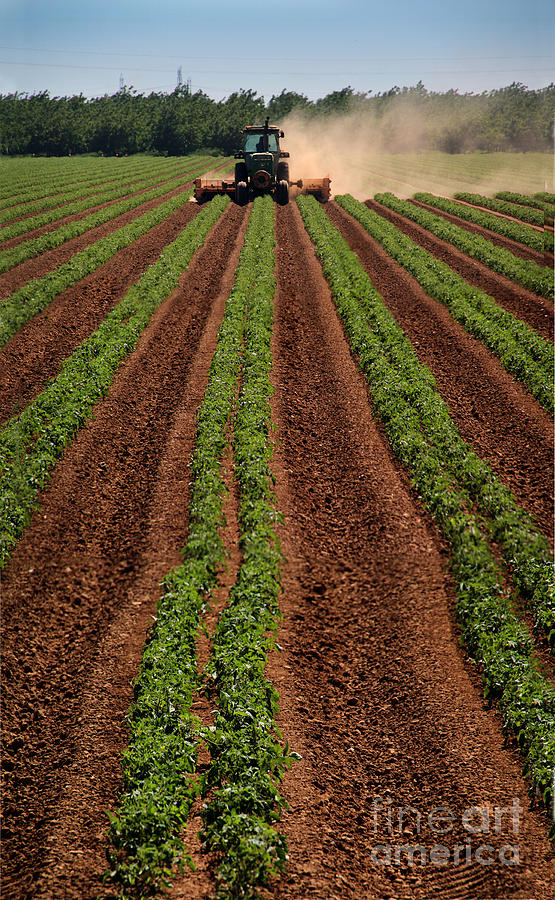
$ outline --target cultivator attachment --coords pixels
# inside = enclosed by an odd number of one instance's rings
[[[296,186],[299,190],[295,192],[296,195],[301,194],[309,194],[314,196],[320,201],[325,202],[329,200],[330,196],[330,186],[331,180],[329,176],[322,178],[300,179],[296,182],[292,182],[292,186]]]
[[[197,178],[194,182],[194,198],[200,203],[212,199],[212,197],[218,194],[227,194],[231,196],[235,196],[235,183],[233,179],[229,181],[225,180],[208,178]]]
[[[240,203],[246,202],[249,198],[249,188],[245,182],[238,190],[235,180],[225,180],[209,178],[197,178],[194,183],[194,198],[200,203],[207,201],[217,194],[226,194],[235,198]],[[289,182],[289,186],[293,189],[291,195],[308,194],[312,195],[322,202],[326,202],[330,197],[330,176],[320,178],[300,179],[294,182]],[[263,190],[267,185],[260,186],[253,178],[253,185],[254,193],[267,191]],[[277,196],[278,201],[282,202],[279,196]],[[276,192],[280,188],[276,186]]]

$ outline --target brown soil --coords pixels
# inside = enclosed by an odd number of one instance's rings
[[[554,865],[543,816],[530,808],[517,753],[503,746],[498,716],[484,707],[480,682],[460,648],[453,613],[453,592],[442,543],[415,500],[372,415],[366,387],[351,357],[319,267],[295,206],[277,209],[277,304],[273,346],[275,395],[273,416],[277,429],[274,465],[279,507],[286,519],[280,535],[286,558],[283,570],[282,624],[277,638],[284,651],[271,658],[268,671],[279,692],[283,736],[303,758],[284,779],[283,789],[292,808],[281,819],[291,853],[286,873],[264,896],[279,898],[396,898],[549,898]],[[492,812],[517,802],[521,808],[518,836],[506,812],[500,833],[469,837],[462,825],[462,815],[473,806],[486,806]],[[470,843],[474,850],[486,842],[497,862],[484,867],[475,860],[439,867],[430,863],[430,849],[440,843],[450,849]],[[425,847],[426,866],[384,865],[371,859],[374,848],[418,845]],[[201,875],[179,879],[169,896],[208,900],[214,887],[203,859]],[[453,830],[445,837],[432,833],[427,816],[440,805],[453,814]],[[503,866],[498,860],[501,847],[518,844],[521,865]],[[398,813],[407,808],[403,831],[398,833]],[[393,809],[392,834],[388,834],[386,810]]]
[[[173,240],[201,209],[196,203],[186,203],[169,217],[115,255],[92,273],[62,292],[40,313],[27,322],[0,351],[0,382],[3,386],[0,401],[0,421],[7,419],[30,402],[49,380],[57,374],[64,359],[99,326],[109,311],[122,299],[126,292],[157,259],[165,246]]]
[[[472,233],[478,234],[500,247],[507,249],[515,255],[525,259],[529,259],[534,261],[541,265],[548,265],[543,251],[536,250],[485,228],[469,222],[466,220],[424,203],[411,199],[410,202],[428,211],[440,216],[462,228]],[[554,259],[551,254],[551,261]]]
[[[364,204],[381,215],[436,258],[442,261],[468,282],[491,296],[511,313],[534,328],[547,340],[553,340],[553,300],[540,297],[534,293],[516,284],[507,277],[494,272],[485,265],[467,255],[453,246],[402,215],[372,200],[367,200]]]
[[[189,459],[193,443],[196,409],[203,393],[218,326],[232,281],[246,224],[246,210],[233,206],[195,257],[178,290],[158,310],[132,356],[119,370],[111,390],[62,459],[3,577],[3,668],[5,809],[3,897],[10,898],[36,897],[93,898],[101,889],[100,879],[105,866],[106,810],[114,807],[120,786],[120,758],[126,742],[125,716],[131,702],[131,683],[138,670],[144,640],[158,596],[160,579],[177,562],[186,537]]]
[[[334,202],[326,205],[330,218],[357,254],[370,279],[409,338],[421,362],[427,365],[436,379],[439,391],[449,406],[451,414],[462,435],[512,490],[520,503],[534,515],[546,535],[551,537],[553,529],[553,486],[550,474],[553,470],[553,424],[548,415],[521,386],[506,373],[497,358],[453,320],[445,306],[427,295],[413,278],[389,256],[377,242],[358,223]]]
[[[47,273],[60,266],[81,250],[93,243],[108,235],[178,194],[190,189],[191,181],[159,197],[144,203],[134,209],[120,215],[110,221],[89,230],[77,237],[69,240],[58,247],[46,251],[38,256],[26,260],[17,265],[0,275],[0,299],[7,297],[31,280],[42,277]]]
[[[348,348],[327,286],[295,204],[276,208],[278,285],[273,346],[273,416],[277,429],[274,468],[284,554],[280,652],[271,657],[268,671],[279,692],[282,735],[303,757],[284,778],[283,789],[292,808],[281,819],[291,852],[287,870],[266,897],[371,900],[551,899],[555,869],[545,813],[531,807],[517,749],[504,743],[499,717],[483,703],[481,680],[460,646],[447,551],[421,507],[374,417],[367,389]],[[186,538],[189,470],[197,409],[244,234],[248,211],[230,205],[172,296],[158,310],[134,353],[121,367],[109,393],[65,453],[5,573],[3,587],[3,668],[5,811],[3,896],[10,900],[39,897],[79,900],[111,896],[101,884],[106,845],[106,811],[116,808],[131,691],[163,575],[176,563]],[[480,451],[493,457],[504,476],[533,495],[529,505],[546,512],[522,446],[539,469],[548,427],[533,401],[432,301],[361,232],[348,233],[380,282],[388,303],[396,297],[419,353],[429,356],[459,424],[470,427]],[[195,842],[198,814],[188,828],[201,874],[178,880],[170,896],[207,898],[213,888],[210,865]],[[483,834],[470,834],[461,818],[469,808],[505,809],[519,803],[518,834],[507,812]],[[426,865],[387,864],[387,847],[422,845]],[[518,847],[520,865],[503,865],[498,854],[507,846]],[[226,540],[232,550],[237,541],[231,495]],[[450,861],[442,866],[429,860],[432,847],[446,846]],[[346,218],[330,203],[329,215],[344,231]],[[427,342],[425,332],[438,332],[437,345]],[[485,863],[476,860],[476,849],[485,845]],[[453,860],[454,847],[463,847],[458,865]],[[396,816],[405,809],[401,833]],[[465,365],[475,380],[463,380]]]
[[[278,289],[275,335],[275,414],[278,448],[275,466],[280,507],[285,516],[283,547],[288,560],[284,570],[283,623],[278,639],[284,650],[269,666],[281,698],[281,724],[285,737],[304,757],[286,778],[284,787],[292,809],[282,819],[291,852],[287,873],[271,894],[281,898],[423,898],[550,897],[554,868],[543,817],[530,809],[518,754],[503,745],[497,715],[483,706],[480,680],[463,656],[453,618],[453,594],[442,544],[415,500],[372,416],[366,388],[347,349],[327,288],[294,206],[278,210]],[[430,865],[430,846],[466,844],[460,816],[471,806],[508,807],[516,797],[522,808],[521,833],[488,834],[486,842],[495,847],[519,842],[521,866]],[[427,866],[378,865],[371,860],[373,847],[422,844],[428,850]],[[427,814],[442,804],[454,814],[454,830],[439,839],[428,827]],[[411,806],[425,817],[418,834],[416,813],[408,813],[402,835],[398,833],[398,810]],[[394,834],[388,834],[385,811],[391,803]]]

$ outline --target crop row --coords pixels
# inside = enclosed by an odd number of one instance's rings
[[[498,305],[490,296],[471,286],[445,264],[404,235],[396,227],[349,195],[335,197],[337,203],[353,216],[385,249],[390,255],[415,277],[428,294],[447,306],[452,317],[497,355],[505,369],[521,381],[541,404],[549,411],[553,411],[553,348],[531,328]]]
[[[452,473],[458,484],[468,492],[471,504],[476,504],[479,511],[490,519],[492,526],[492,536],[502,549],[506,564],[512,569],[514,579],[522,595],[529,603],[534,614],[537,627],[542,628],[555,647],[555,606],[548,590],[551,559],[548,543],[535,529],[530,518],[515,502],[511,494],[496,478],[491,470],[462,438],[451,419],[448,408],[435,389],[435,385],[421,378],[422,367],[400,328],[396,338],[396,345],[401,345],[401,333],[404,339],[403,354],[404,375],[414,380],[415,385],[420,382],[418,415],[420,419],[419,427],[432,441],[441,464]],[[344,244],[339,244],[338,254]],[[359,210],[355,205],[354,214]]]
[[[168,574],[163,581],[163,594],[157,606],[156,621],[145,648],[139,673],[134,686],[134,705],[129,713],[130,740],[123,759],[124,792],[117,815],[111,816],[109,867],[106,877],[123,888],[125,894],[145,895],[164,879],[174,861],[181,867],[189,858],[179,833],[200,790],[200,781],[194,777],[200,743],[200,722],[190,711],[194,693],[199,687],[196,651],[196,640],[200,617],[208,596],[217,583],[217,571],[225,559],[225,550],[219,529],[225,525],[222,507],[226,488],[221,467],[239,374],[244,314],[243,305],[227,302],[209,375],[208,385],[198,412],[195,446],[192,461],[188,532],[183,564]]]
[[[73,165],[70,171],[58,165],[59,160],[49,160],[47,177],[44,159],[34,163],[33,170],[22,166],[22,161],[8,160],[8,167],[3,160],[6,177],[0,190],[0,209],[33,196],[35,192],[79,183],[82,178],[83,166]]]
[[[166,179],[168,173],[159,166],[152,166],[141,173],[131,173],[126,177],[120,176],[108,183],[104,180],[92,182],[81,182],[79,188],[68,193],[64,196],[50,197],[47,202],[40,201],[32,206],[40,206],[38,210],[30,209],[29,205],[16,207],[0,216],[0,223],[23,214],[27,217],[0,229],[0,241],[7,240],[43,226],[64,217],[84,211],[89,208],[126,195],[132,190],[135,192]],[[182,167],[173,166],[171,171],[180,170],[179,174],[186,174],[188,169],[204,164],[207,160],[201,157],[191,157],[187,162],[187,167],[184,171]],[[91,194],[90,190],[100,185],[100,190]]]
[[[274,828],[284,802],[276,786],[295,755],[280,746],[274,736],[278,695],[264,675],[267,652],[275,647],[274,633],[279,616],[278,597],[280,586],[280,548],[274,532],[277,516],[270,469],[272,446],[270,438],[270,394],[271,340],[275,283],[274,237],[273,232],[274,206],[269,196],[254,203],[261,205],[255,233],[246,253],[247,278],[254,276],[245,328],[241,387],[234,425],[233,450],[240,491],[239,520],[242,563],[228,603],[218,622],[207,674],[218,693],[218,711],[208,739],[213,764],[206,775],[210,798],[203,808],[203,838],[219,855],[218,880],[223,896],[250,897],[256,885],[267,885],[268,876],[281,870],[286,859],[286,839]]]
[[[526,223],[538,226],[543,226],[544,222],[543,212],[498,198],[491,198],[483,195],[464,192],[455,192],[454,199],[473,205],[483,207],[502,214],[516,218]]]
[[[39,279],[34,279],[16,291],[9,297],[0,301],[0,347],[4,345],[22,325],[44,309],[57,295],[88,275],[112,257],[120,250],[129,245],[189,201],[192,191],[188,190],[173,197],[124,226],[95,242],[76,254],[67,262]]]
[[[480,235],[473,234],[442,217],[404,200],[400,200],[390,193],[375,194],[376,201],[410,219],[490,268],[544,297],[552,297],[555,285],[553,272],[548,266],[541,266],[533,261],[521,259],[505,249],[497,246]]]
[[[46,250],[59,246],[69,240],[81,235],[87,231],[136,208],[144,203],[157,198],[177,188],[190,181],[205,169],[206,165],[197,164],[178,177],[164,184],[151,189],[139,195],[126,196],[123,200],[77,221],[64,225],[56,230],[36,238],[21,243],[11,249],[0,252],[0,272],[4,272],[25,260],[38,255]]]
[[[478,210],[449,199],[440,197],[429,193],[420,192],[414,194],[414,200],[434,207],[515,241],[526,245],[537,251],[543,251],[549,249],[549,241],[545,234],[523,224],[511,221],[489,213]],[[551,241],[551,251],[554,243]],[[544,244],[544,238],[548,243]]]
[[[552,204],[544,200],[540,199],[540,195],[531,196],[516,192],[504,191],[499,191],[494,195],[498,199],[518,205],[543,211],[549,215],[553,216],[555,209]]]
[[[124,760],[125,792],[118,815],[111,817],[111,867],[107,876],[134,897],[156,889],[175,861],[181,866],[191,861],[179,835],[196,795],[210,795],[203,809],[203,842],[217,854],[219,896],[249,897],[283,866],[286,841],[274,828],[283,801],[276,786],[292,755],[275,740],[273,717],[277,709],[277,695],[264,676],[266,653],[274,645],[271,633],[277,623],[280,551],[273,529],[276,519],[270,470],[270,344],[274,290],[273,205],[268,197],[255,200],[231,294],[228,298],[205,393],[199,412],[192,468],[189,532],[182,565],[166,577],[157,615],[135,687],[135,704],[130,715],[131,739]],[[202,612],[217,581],[217,572],[225,556],[222,542],[224,481],[220,462],[232,429],[235,470],[240,484],[239,519],[242,562],[227,605],[218,622],[206,671],[199,677],[196,667],[195,643]],[[203,726],[190,714],[192,696],[205,683],[219,705],[213,726]],[[204,776],[195,776],[197,751],[204,740],[213,758]],[[239,381],[240,387],[235,416],[233,410]]]
[[[64,189],[72,184],[77,185],[88,177],[97,177],[102,174],[107,178],[131,173],[146,168],[152,164],[152,157],[135,158],[107,159],[75,157],[70,159],[43,159],[27,160],[29,166],[25,166],[23,160],[3,159],[3,168],[6,174],[5,189],[0,192],[0,208],[28,199],[36,199],[46,190]]]
[[[534,194],[534,197],[542,202],[548,203],[555,206],[555,194],[550,192],[542,191],[544,192],[538,192]]]
[[[419,362],[410,343],[385,306],[356,257],[313,198],[300,197],[296,200],[328,281],[349,340],[369,383],[375,409],[382,419],[394,453],[408,467],[414,487],[426,508],[431,512],[451,549],[451,562],[457,586],[457,612],[468,650],[482,667],[486,696],[496,698],[507,730],[512,732],[526,756],[526,770],[549,808],[552,796],[552,772],[555,765],[555,692],[536,666],[532,638],[516,614],[503,586],[503,579],[484,534],[480,519],[472,512],[474,499],[485,508],[495,540],[509,539],[503,549],[508,557],[515,548],[523,551],[522,561],[510,560],[511,567],[531,576],[553,628],[553,571],[545,566],[545,540],[532,532],[528,516],[519,509],[511,496],[459,436],[436,389],[432,374]],[[524,526],[520,540],[512,529]],[[497,510],[498,498],[505,506]]]
[[[226,198],[217,198],[199,213],[172,244],[165,248],[158,261],[147,269],[140,279],[110,313],[96,331],[65,360],[59,374],[29,406],[0,430],[0,492],[4,500],[0,520],[0,566],[5,564],[22,530],[29,520],[39,491],[48,482],[53,467],[67,445],[87,418],[96,402],[107,392],[119,364],[132,350],[155,310],[174,288],[196,249],[203,244],[209,231],[226,206]]]

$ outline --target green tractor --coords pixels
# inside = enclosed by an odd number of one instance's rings
[[[244,204],[256,194],[271,193],[279,204],[284,205],[289,202],[289,164],[285,160],[289,158],[289,152],[280,149],[279,140],[284,137],[284,132],[274,126],[270,126],[268,117],[263,126],[252,125],[247,127],[241,132],[244,137],[243,149],[235,153],[235,159],[239,160],[235,166],[235,199],[238,204]]]
[[[289,152],[281,150],[279,142],[285,133],[276,126],[270,126],[268,117],[263,125],[249,125],[242,130],[243,140],[243,148],[235,153],[235,176],[233,181],[222,180],[209,177],[195,179],[194,197],[201,204],[216,194],[227,194],[234,197],[236,204],[244,205],[256,196],[263,194],[271,194],[278,204],[284,205],[289,202],[290,187],[296,187],[296,193],[312,194],[325,203],[330,197],[330,177],[306,179],[291,182],[289,174]]]

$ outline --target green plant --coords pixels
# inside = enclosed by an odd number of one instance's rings
[[[520,220],[527,223],[543,227],[544,221],[543,211],[524,206],[497,198],[492,198],[479,194],[464,192],[455,192],[454,199],[473,205],[486,208]]]

